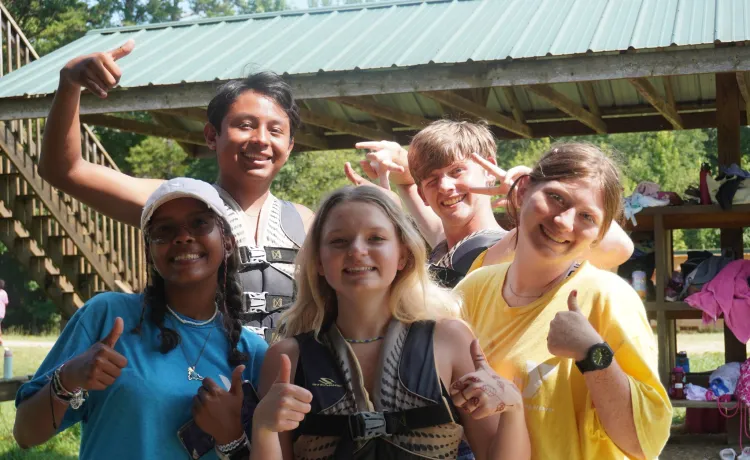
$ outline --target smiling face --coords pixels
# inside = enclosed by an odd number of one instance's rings
[[[518,253],[528,254],[532,253],[549,261],[572,262],[596,243],[604,218],[604,200],[601,185],[589,178],[567,181],[548,181],[529,186],[527,181],[519,191],[522,202],[519,217],[519,234]]]
[[[388,291],[399,270],[406,266],[407,252],[400,240],[395,227],[386,214],[376,205],[354,201],[337,204],[328,214],[321,232],[318,271],[335,291],[340,299],[344,297],[354,299],[363,294],[372,295],[383,294]]]
[[[202,201],[192,198],[179,198],[164,203],[153,214],[146,231],[150,257],[156,270],[168,284],[187,285],[206,281],[216,283],[218,269],[225,259],[226,248],[218,218]]]
[[[467,193],[459,193],[457,187],[485,186],[488,179],[484,169],[470,158],[466,158],[452,163],[446,167],[434,170],[427,175],[419,184],[418,190],[426,205],[430,206],[445,225],[456,226],[463,226],[476,215],[483,207],[488,207],[490,200],[489,196]]]
[[[266,181],[271,181],[286,162],[293,147],[291,136],[289,116],[273,99],[253,91],[245,91],[231,104],[222,122],[221,129],[218,133],[210,123],[206,125],[205,134],[209,148],[216,150],[220,173],[225,182],[236,182],[245,180],[249,177]]]

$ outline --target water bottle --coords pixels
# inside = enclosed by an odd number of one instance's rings
[[[675,366],[682,367],[685,373],[690,373],[690,364],[689,359],[685,351],[681,351],[676,354]]]
[[[13,375],[12,370],[12,366],[13,354],[11,348],[5,348],[4,355],[4,379],[11,379]]]
[[[632,287],[638,294],[643,301],[645,301],[647,296],[646,283],[646,273],[640,270],[632,272]]]

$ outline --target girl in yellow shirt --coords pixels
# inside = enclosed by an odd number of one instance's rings
[[[623,279],[586,263],[577,263],[606,233],[613,221],[621,215],[622,194],[619,173],[613,161],[593,145],[573,143],[555,146],[543,156],[529,174],[516,181],[509,195],[508,213],[516,224],[515,259],[510,263],[481,267],[471,274],[455,288],[464,298],[466,319],[475,329],[490,365],[497,373],[516,383],[522,392],[534,459],[577,459],[656,458],[669,436],[672,409],[665,390],[659,381],[656,366],[657,350],[641,299]],[[454,403],[461,405],[460,392],[452,388]]]

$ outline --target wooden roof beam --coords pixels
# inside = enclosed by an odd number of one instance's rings
[[[317,150],[329,150],[330,148],[329,144],[327,139],[309,132],[303,132],[298,129],[294,136],[295,145],[300,144],[311,148]]]
[[[379,130],[371,128],[327,115],[316,113],[307,109],[300,108],[300,114],[304,123],[325,128],[337,132],[347,133],[364,139],[380,141],[381,140],[395,140],[392,134]]]
[[[206,145],[203,132],[191,132],[157,125],[110,115],[102,114],[93,114],[91,115],[80,115],[81,122],[87,124],[117,129],[124,131],[165,138],[196,145]]]
[[[738,86],[744,100],[746,113],[750,116],[750,72],[737,72],[736,75]]]
[[[556,107],[595,131],[597,134],[606,134],[607,130],[607,126],[601,117],[595,115],[548,85],[531,85],[527,87],[537,95]]]
[[[371,100],[361,97],[346,98],[339,97],[329,99],[340,104],[349,106],[376,117],[388,120],[407,126],[419,128],[426,126],[431,123],[431,120],[390,107],[379,104]]]
[[[601,110],[595,93],[594,86],[593,82],[581,82],[581,88],[589,110],[593,115],[597,117],[601,117]]]
[[[513,87],[505,86],[507,87],[501,87],[507,100],[515,120],[519,123],[525,123],[526,121],[523,111],[521,110],[521,106]]]
[[[519,122],[514,119],[478,104],[449,91],[432,91],[420,93],[423,95],[437,101],[442,104],[456,109],[478,118],[484,119],[489,123],[526,138],[534,137],[531,129],[528,125]]]
[[[178,141],[178,145],[191,157],[196,158],[205,158],[214,156],[215,152],[211,150],[206,146],[187,143]],[[155,111],[150,113],[155,122],[168,128],[177,129],[183,129],[178,120],[174,116]]]
[[[153,110],[153,112],[163,113],[171,116],[184,118],[204,123],[208,122],[206,109],[194,107],[194,108],[167,109],[161,110]]]
[[[655,87],[647,80],[644,78],[640,78],[636,79],[628,79],[628,80],[647,102],[648,102],[663,116],[670,122],[675,129],[683,129],[684,124],[675,106],[671,104],[657,92]]]

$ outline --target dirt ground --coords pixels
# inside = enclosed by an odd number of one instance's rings
[[[702,435],[698,436],[694,435],[673,435],[659,458],[661,460],[720,460],[719,453],[722,449],[729,447],[727,443],[726,435]],[[739,454],[741,450],[739,445],[733,445],[732,448]]]

